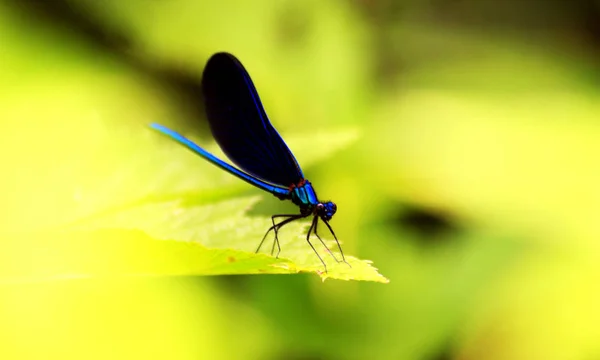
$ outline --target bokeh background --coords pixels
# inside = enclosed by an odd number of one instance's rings
[[[437,0],[277,1],[23,0],[0,0],[0,189],[2,248],[12,248],[22,231],[38,231],[67,222],[121,200],[121,196],[93,196],[106,187],[119,189],[123,182],[113,176],[145,155],[133,151],[130,144],[148,136],[142,126],[155,120],[210,142],[198,88],[203,66],[212,53],[225,50],[238,56],[251,73],[273,123],[285,137],[354,129],[359,139],[304,171],[322,193],[336,201],[339,209],[333,224],[348,253],[371,260],[391,282],[387,284],[320,280],[313,275],[129,278],[26,281],[4,277],[1,287],[0,355],[4,359],[44,358],[113,359],[596,359],[600,358],[600,164],[600,0],[547,1]],[[26,249],[16,261],[27,262],[30,253],[51,252],[50,247]],[[165,168],[164,159],[152,162],[155,169]],[[140,188],[154,179],[136,178]],[[198,167],[210,167],[198,159]]]

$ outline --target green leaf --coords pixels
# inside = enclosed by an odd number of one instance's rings
[[[148,274],[161,275],[193,275],[256,274],[263,273],[274,274],[312,272],[318,273],[324,279],[328,278],[388,282],[369,262],[350,256],[345,256],[351,267],[343,263],[337,263],[314,236],[311,240],[320,255],[327,263],[327,272],[306,241],[306,222],[295,221],[280,231],[281,255],[280,259],[261,253],[255,255],[254,250],[271,224],[270,217],[249,217],[245,212],[260,200],[262,196],[247,196],[203,205],[185,205],[185,199],[165,202],[151,202],[97,218],[76,226],[80,233],[91,234],[90,246],[95,249],[94,254],[106,254],[108,259],[135,259],[134,263],[107,261],[108,267],[93,269],[99,274],[121,272],[130,275]],[[335,251],[336,245],[333,240],[324,240],[339,260],[341,255]],[[272,241],[272,233],[261,249],[270,253]]]
[[[290,274],[302,272],[322,272],[322,264],[297,264],[290,260],[282,258],[277,259],[269,255],[230,249],[209,249],[196,242],[169,240],[157,240],[140,231],[119,229],[115,230],[105,230],[20,234],[13,234],[9,241],[0,242],[1,248],[0,283],[56,281],[61,280],[83,278],[96,278],[132,276],[184,276],[250,274]],[[347,265],[331,265],[327,274],[321,274],[323,281],[327,278],[374,281],[385,283],[389,281],[378,274],[368,261],[361,261],[351,257],[346,257],[353,267],[344,270]],[[293,251],[292,255],[304,256],[301,252]]]

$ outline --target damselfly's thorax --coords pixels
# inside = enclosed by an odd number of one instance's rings
[[[299,207],[301,215],[305,216],[314,215],[326,220],[330,220],[336,212],[337,208],[333,202],[325,202],[323,203],[318,200],[317,195],[312,185],[308,180],[303,179],[297,184],[290,185],[290,197],[293,203]]]

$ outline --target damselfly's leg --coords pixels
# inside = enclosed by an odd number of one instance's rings
[[[343,262],[344,262],[350,267],[352,266],[346,261],[340,244],[333,230],[327,221],[323,220],[323,221],[326,225],[330,231],[332,235],[333,235],[336,242],[339,250],[342,257]]]
[[[275,224],[269,228],[263,237],[256,251],[256,253],[258,253],[270,231],[274,230],[276,235],[276,240],[275,240],[278,244],[277,233],[277,232],[281,227],[290,222],[300,218],[304,216],[295,214],[293,215],[275,215],[278,217],[285,217],[287,216],[288,218],[284,220],[279,223]],[[274,224],[274,219],[272,219],[272,220]]]
[[[314,233],[329,253],[334,259],[335,261],[339,263],[340,262],[331,251],[320,237],[317,232],[318,222],[318,217],[315,217],[316,220],[314,228]]]
[[[276,243],[278,249],[276,257],[277,259],[281,249],[280,244],[278,240],[278,230],[279,230],[281,226],[276,226],[275,221],[276,220],[273,219],[281,217],[288,218],[299,216],[296,214],[277,214],[279,215],[274,215],[271,217],[274,228],[273,229],[275,235],[271,251],[271,255],[272,257],[274,251],[275,245]]]
[[[327,267],[324,261],[318,253],[310,241],[310,236],[312,231],[315,226],[316,222],[318,221],[318,217],[316,216],[315,216],[308,231],[306,239],[309,244],[319,259],[322,263],[324,267],[325,271],[326,274],[327,272]]]

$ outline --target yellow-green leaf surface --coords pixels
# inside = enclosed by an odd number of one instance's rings
[[[1,283],[52,281],[79,278],[129,277],[136,276],[187,276],[210,275],[255,274],[291,274],[303,272],[318,272],[324,281],[327,278],[384,282],[389,282],[371,266],[369,261],[362,261],[352,257],[346,257],[352,268],[328,260],[328,273],[324,273],[320,262],[311,261],[301,248],[285,251],[300,261],[295,262],[284,258],[277,259],[269,255],[231,249],[209,249],[196,242],[173,240],[157,240],[140,231],[130,230],[99,230],[95,231],[78,231],[70,233],[57,233],[20,235],[12,237],[15,241],[9,247],[7,242],[2,243]]]
[[[99,275],[121,273],[129,275],[209,275],[232,274],[275,274],[309,272],[316,272],[324,279],[328,278],[388,282],[368,261],[346,256],[349,265],[336,262],[315,237],[311,239],[320,255],[327,263],[327,272],[306,241],[306,222],[294,222],[280,231],[281,255],[279,259],[262,253],[253,253],[265,231],[271,224],[270,217],[247,216],[245,212],[260,200],[262,196],[247,196],[200,205],[186,205],[184,201],[151,202],[95,219],[76,227],[82,232],[74,233],[92,248],[97,250],[93,255],[96,260],[100,252],[110,261],[99,268],[91,268],[92,273],[97,271]],[[272,236],[263,246],[263,251],[270,252],[272,244]],[[328,239],[327,244],[330,249],[335,250],[335,242]],[[341,259],[340,254],[334,251],[337,258]]]

